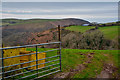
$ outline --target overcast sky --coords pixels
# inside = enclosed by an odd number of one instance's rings
[[[113,22],[118,20],[118,3],[116,2],[3,2],[2,5],[2,18],[16,18],[23,19],[40,18],[55,19],[68,18],[78,18],[87,20],[91,22]],[[15,0],[11,0],[9,1],[13,1]],[[114,0],[110,0],[108,1],[112,1]],[[5,0],[8,1],[10,0]],[[107,1],[109,0],[105,0]]]
[[[120,0],[1,0],[4,2],[118,2]]]

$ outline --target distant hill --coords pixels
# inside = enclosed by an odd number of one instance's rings
[[[3,44],[6,46],[12,46],[19,45],[32,44],[34,40],[33,35],[36,36],[38,34],[39,34],[44,31],[51,30],[49,29],[55,28],[59,25],[61,25],[63,27],[72,25],[76,25],[89,24],[90,22],[80,19],[70,18],[66,18],[68,19],[30,19],[26,20],[18,19],[3,19],[2,22],[3,23],[2,26],[2,30]]]

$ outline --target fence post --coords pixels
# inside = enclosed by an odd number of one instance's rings
[[[61,34],[60,25],[58,25],[58,31],[59,43],[60,41],[59,46],[59,53],[60,57],[59,55],[60,61],[60,72],[61,70]]]
[[[38,53],[37,47],[36,45],[36,64],[37,76],[38,78],[38,54],[37,51]]]
[[[61,40],[61,34],[60,29],[60,25],[58,25],[58,36],[60,42]]]

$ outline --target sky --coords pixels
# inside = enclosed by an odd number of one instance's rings
[[[13,1],[15,0],[5,0],[2,4],[2,11],[1,10],[0,12],[2,12],[2,19],[3,18],[12,18],[25,19],[38,18],[51,19],[55,19],[72,18],[77,18],[86,20],[92,22],[100,22],[98,23],[113,22],[118,21],[118,4],[117,0],[116,1],[116,2],[11,2]],[[109,0],[105,0],[103,1],[107,1]],[[114,0],[110,0],[108,1],[112,1]],[[10,2],[6,2],[8,1],[12,1]]]
[[[2,2],[118,2],[120,0],[2,0]]]

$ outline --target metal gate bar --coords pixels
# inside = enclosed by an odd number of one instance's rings
[[[2,80],[12,78],[13,77],[14,78],[16,76],[27,73],[37,71],[37,73],[31,75],[25,76],[24,76],[21,78],[17,79],[17,80],[29,77],[35,75],[37,75],[37,77],[35,79],[39,78],[52,74],[56,72],[61,71],[61,46],[61,42],[52,42],[48,43],[36,44],[31,45],[19,46],[10,47],[4,48],[0,48],[0,49],[2,52],[2,58],[0,58],[1,61],[2,59],[2,67],[0,67],[1,70],[2,68],[2,73],[0,73],[1,76],[2,74]],[[20,55],[15,56],[7,57],[4,58],[4,54],[3,50],[11,49],[22,48],[26,48],[27,47],[36,47],[36,53],[32,53]],[[19,57],[28,55],[32,55],[30,54],[36,54],[36,60],[26,62],[12,65],[6,66],[4,66],[4,60],[6,59]],[[57,49],[50,50],[39,52],[38,51],[38,46],[46,45],[50,45],[48,44],[59,44],[59,48]],[[54,56],[44,58],[40,59],[38,59],[38,54],[45,52],[52,52],[53,51],[59,51],[59,54]],[[30,62],[36,62],[36,64],[34,65],[21,68],[7,71],[4,71],[5,68],[11,67],[24,64],[28,63],[32,63]],[[13,75],[5,76],[6,73],[14,72],[19,70],[26,69],[32,67],[33,67],[36,66],[36,69],[35,70],[31,70],[29,71],[23,72],[16,74]],[[59,61],[59,63],[54,64],[50,65],[40,68],[38,68],[38,65],[44,64],[52,62],[56,62],[54,61]],[[42,60],[51,59],[49,58],[54,58],[57,57],[55,58],[59,57],[59,59],[53,60],[38,64],[38,61]],[[56,67],[51,69],[45,70],[41,72],[38,71],[41,69],[43,69],[48,67],[55,66],[55,65],[59,65],[59,67]],[[49,73],[44,75],[38,76],[39,75],[38,74],[46,72],[57,69],[60,68],[60,70],[59,70],[52,72]]]
[[[19,70],[27,68],[37,66],[35,65],[31,65],[33,66],[25,67],[21,68],[8,71],[7,71],[3,73],[7,73]],[[38,61],[51,58],[58,57],[60,55],[56,55],[58,56],[55,56],[44,58],[38,60]],[[19,65],[29,63],[37,61],[35,59],[34,61],[30,61],[18,64],[16,65]],[[8,67],[7,65],[6,67]],[[1,72],[0,74],[2,74]],[[38,65],[39,65],[39,64],[38,63]],[[11,67],[11,66],[10,65],[10,67]],[[4,68],[5,68],[5,67],[4,66]]]
[[[21,73],[9,76],[7,77],[13,77],[23,74],[30,72],[32,72],[36,70],[31,70],[29,71],[28,71]],[[47,66],[40,68],[37,69],[41,69],[49,67],[60,64],[58,63],[56,64],[55,64]]]
[[[28,53],[30,54],[26,54],[14,56],[10,57],[0,58],[1,59],[5,59],[12,58],[25,56],[29,55],[36,54],[36,53]],[[46,51],[38,52],[37,53],[38,53],[49,52],[58,50],[60,49],[55,49]]]

